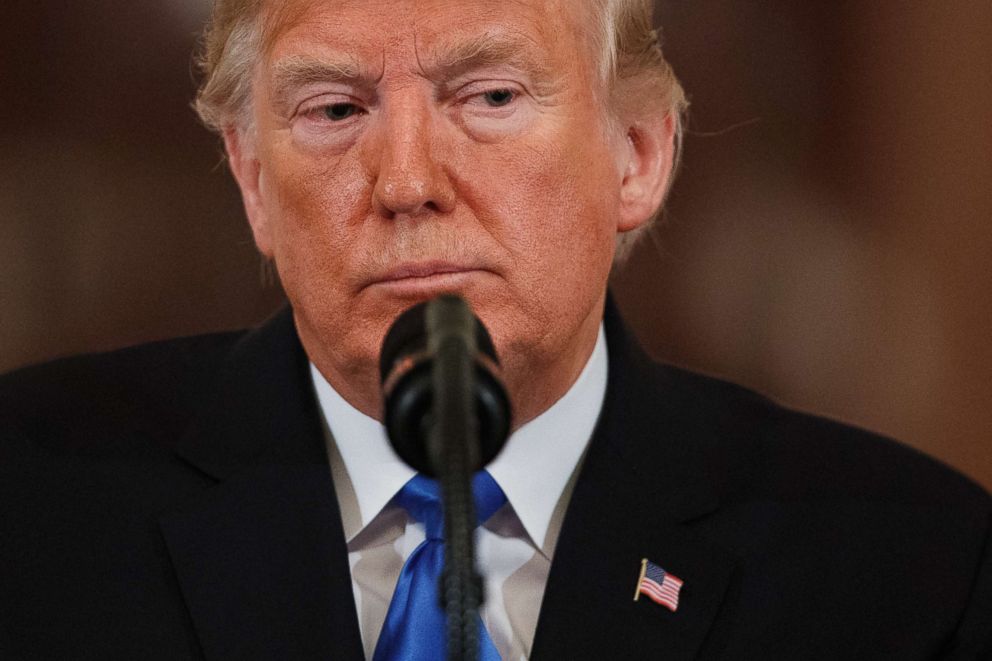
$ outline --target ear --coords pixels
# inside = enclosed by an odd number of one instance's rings
[[[264,202],[261,184],[261,164],[257,157],[253,140],[242,131],[234,127],[224,129],[223,138],[232,173],[241,191],[246,214],[258,249],[268,260],[273,258],[273,241],[271,225]]]
[[[627,232],[639,228],[650,219],[662,204],[672,172],[674,161],[675,118],[671,113],[663,117],[644,119],[628,127],[625,137],[622,180],[620,195],[620,212],[617,228],[619,232]]]

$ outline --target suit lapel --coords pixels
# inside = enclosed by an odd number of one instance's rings
[[[612,305],[608,305],[606,319],[610,361],[610,375],[604,408],[572,494],[552,564],[532,652],[532,659],[583,658],[661,658],[678,660],[696,658],[714,633],[714,623],[734,582],[736,560],[732,553],[694,535],[691,523],[717,510],[718,498],[712,483],[711,435],[717,432],[712,421],[686,401],[675,372],[656,367],[629,339]],[[643,597],[633,601],[641,564],[645,557],[685,581],[676,613]]]
[[[203,412],[179,446],[179,457],[217,482],[201,499],[163,517],[160,525],[194,626],[206,659],[359,659],[363,657],[343,531],[327,460],[317,405],[309,385],[307,361],[294,329],[291,313],[288,309],[261,328],[246,335],[233,350]]]

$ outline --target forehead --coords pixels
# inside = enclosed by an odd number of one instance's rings
[[[585,50],[585,2],[581,0],[269,0],[263,7],[264,42],[266,55],[271,59],[306,50],[328,48],[338,52],[349,52],[360,57],[385,59],[389,53],[412,48],[418,58],[432,58],[450,49],[455,44],[469,42],[484,36],[495,37],[555,60],[573,61]]]

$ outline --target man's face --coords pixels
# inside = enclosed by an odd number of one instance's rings
[[[338,0],[331,2],[296,2],[283,13],[254,81],[254,135],[241,143],[229,132],[228,144],[259,249],[275,260],[306,350],[328,380],[357,407],[378,416],[377,356],[385,333],[396,316],[411,305],[449,291],[464,296],[492,333],[518,413],[527,419],[546,407],[539,383],[548,378],[574,379],[595,340],[618,227],[621,221],[622,150],[627,148],[626,136],[608,132],[596,71],[597,62],[578,25],[582,15],[568,0]]]

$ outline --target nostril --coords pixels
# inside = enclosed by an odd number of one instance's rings
[[[401,141],[393,144],[391,149],[387,148],[382,155],[373,192],[374,198],[373,203],[379,214],[386,218],[390,218],[397,214],[414,215],[425,212],[436,213],[447,213],[453,209],[455,192],[443,164],[434,158],[426,144],[419,143],[412,145]]]
[[[398,214],[414,215],[428,211],[434,213],[444,213],[450,210],[453,194],[448,183],[436,178],[428,182],[419,177],[395,177],[387,180],[381,179],[374,190],[374,203],[381,216],[391,218]]]
[[[416,180],[408,180],[401,182],[391,181],[386,183],[382,188],[381,201],[384,206],[394,213],[414,213],[430,202],[426,187],[423,182]]]

